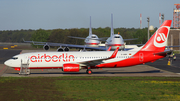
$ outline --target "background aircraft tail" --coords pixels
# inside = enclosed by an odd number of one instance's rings
[[[168,20],[164,21],[164,22],[152,36],[148,41],[143,47],[141,50],[144,51],[156,51],[163,52],[165,50],[165,46],[167,46],[167,41],[169,34],[169,32],[172,20],[171,22],[171,20]]]
[[[109,36],[113,36],[114,35],[113,22],[113,14],[111,14],[111,35]]]
[[[90,17],[90,23],[89,32],[89,36],[93,35],[92,34],[91,22],[91,15]]]

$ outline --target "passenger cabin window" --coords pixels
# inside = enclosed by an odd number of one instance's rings
[[[120,38],[120,36],[114,36],[114,38]]]
[[[16,60],[17,59],[19,58],[17,57],[12,57],[12,59]]]

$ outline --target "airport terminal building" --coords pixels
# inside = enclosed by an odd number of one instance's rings
[[[177,46],[179,45],[180,46],[180,29],[171,29],[169,34],[168,41],[168,46]],[[175,50],[180,50],[180,47],[175,47],[172,49]]]

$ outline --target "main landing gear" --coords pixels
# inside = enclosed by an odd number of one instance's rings
[[[90,67],[88,67],[86,73],[88,74],[92,74],[92,69],[91,71]]]

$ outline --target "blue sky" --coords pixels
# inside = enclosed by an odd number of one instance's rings
[[[102,27],[102,28],[106,27],[110,27],[111,23],[111,12],[113,15],[113,24],[114,28],[122,28],[120,27],[129,28],[140,28],[140,12],[142,15],[142,28],[147,27],[147,17],[150,17],[150,25],[157,27],[159,27],[159,13],[164,13],[165,17],[165,20],[173,20],[173,8],[175,8],[174,3],[180,3],[180,0],[0,0],[0,30],[9,30],[32,29],[40,29],[38,28],[47,29],[55,29],[60,28],[64,29],[75,28],[89,28],[89,20],[91,15],[92,27],[95,28]]]

